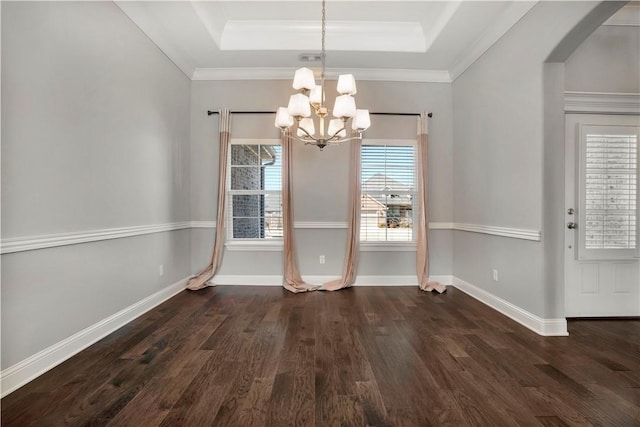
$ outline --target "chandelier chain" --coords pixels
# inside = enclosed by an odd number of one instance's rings
[[[321,74],[321,81],[322,91],[321,106],[324,101],[324,90],[325,68],[325,56],[326,58],[325,49],[326,23],[326,0],[322,0],[322,9],[321,32],[321,67],[322,65]]]
[[[353,96],[356,92],[355,80],[352,74],[339,75],[336,89],[340,96],[336,96],[335,103],[332,111],[325,106],[326,38],[326,0],[322,0],[321,33],[321,51],[320,58],[322,67],[320,72],[321,84],[316,84],[315,72],[308,68],[304,67],[297,70],[294,77],[293,87],[300,92],[291,96],[288,107],[279,107],[276,117],[276,126],[285,132],[297,121],[296,131],[297,135],[292,135],[292,138],[301,142],[317,146],[321,150],[326,146],[361,138],[364,131],[370,126],[370,122],[368,110],[357,110]],[[319,121],[319,136],[316,137],[314,121],[311,117],[311,107]],[[347,133],[346,127],[348,120],[351,120],[351,129],[356,131],[356,136],[346,137]],[[334,119],[329,118],[333,111]]]

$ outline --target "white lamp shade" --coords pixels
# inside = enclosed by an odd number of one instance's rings
[[[275,125],[278,128],[288,128],[293,125],[293,117],[290,116],[286,107],[279,107],[276,114]]]
[[[297,135],[300,137],[308,136],[299,128],[302,128],[307,131],[309,135],[315,135],[315,128],[314,124],[313,119],[309,118],[304,118],[299,122],[298,126]]]
[[[311,91],[309,95],[310,102],[313,104],[321,104],[323,100],[323,93],[322,86],[318,85],[316,85]]]
[[[351,74],[346,74],[342,75],[339,75],[337,86],[337,91],[342,95],[348,94],[349,95],[355,95],[357,92],[356,84],[354,76]]]
[[[295,90],[306,89],[310,90],[315,88],[315,78],[312,70],[303,67],[297,70],[296,71],[294,76],[293,85],[292,85]]]
[[[371,124],[370,120],[369,111],[366,109],[356,109],[356,116],[352,120],[352,130],[365,130],[369,128]]]
[[[346,135],[346,131],[344,128],[344,123],[342,120],[338,119],[333,119],[329,121],[328,132],[328,137],[332,137],[333,136],[339,131],[338,136],[343,137],[347,136]]]
[[[311,110],[309,102],[309,97],[301,93],[291,95],[288,106],[288,112],[290,116],[297,117],[309,117],[311,114]]]
[[[333,115],[338,118],[345,117],[354,117],[356,114],[356,108],[355,99],[350,95],[341,95],[336,98],[333,110]]]

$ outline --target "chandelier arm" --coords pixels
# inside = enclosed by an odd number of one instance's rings
[[[362,137],[360,136],[355,136],[357,137],[352,137],[336,140],[327,140],[327,143],[330,144],[337,144],[339,143],[352,141],[358,139]]]
[[[338,140],[343,141],[347,141],[347,139],[340,139],[339,133],[347,129],[343,126],[342,128],[338,130],[331,136],[326,140],[329,141]]]
[[[297,129],[303,131],[306,136],[314,141],[318,141],[318,139],[312,136],[307,130],[302,127],[298,126]],[[296,136],[293,136],[300,141],[304,141],[304,139],[301,139]]]
[[[305,144],[305,145],[312,144],[317,145],[318,139],[311,136],[308,137],[311,139],[305,138],[301,138],[295,135],[290,135],[290,136],[292,139]]]

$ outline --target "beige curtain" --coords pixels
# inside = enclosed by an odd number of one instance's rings
[[[323,284],[320,290],[333,291],[345,288],[352,286],[356,278],[359,253],[360,230],[361,188],[360,178],[361,172],[361,157],[362,135],[358,134],[356,139],[350,142],[351,147],[350,160],[349,193],[349,210],[347,244],[342,278]]]
[[[428,291],[435,291],[441,293],[446,292],[446,286],[438,282],[429,282],[429,244],[428,240],[429,228],[428,195],[428,117],[426,113],[422,113],[418,120],[417,166],[417,225],[416,229],[417,237],[417,271],[418,283],[421,290]]]
[[[224,249],[225,235],[225,208],[228,154],[230,142],[231,116],[229,109],[222,109],[219,113],[219,138],[220,142],[219,157],[219,175],[217,205],[216,223],[215,242],[210,263],[205,269],[196,275],[191,277],[187,285],[187,289],[194,290],[198,290],[206,287],[209,281],[214,277],[220,266]]]
[[[290,132],[288,129],[281,134],[282,156],[282,207],[283,229],[284,263],[284,273],[283,284],[284,288],[292,292],[297,293],[317,290],[318,286],[305,283],[302,278],[298,268],[295,243],[292,195],[293,180],[292,177],[292,141]]]

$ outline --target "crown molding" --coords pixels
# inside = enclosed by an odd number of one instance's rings
[[[114,2],[147,37],[153,43],[166,55],[169,60],[189,78],[192,76],[195,70],[189,58],[183,54],[183,50],[178,46],[176,46],[170,38],[166,36],[165,30],[151,15],[146,12],[145,6],[145,2],[141,2],[121,0],[114,0]]]
[[[383,69],[326,69],[326,79],[331,80],[336,80],[340,74],[352,73],[359,81],[384,81],[407,82],[438,83],[451,83],[452,79],[448,71],[440,70]],[[218,81],[241,80],[292,80],[295,70],[292,68],[264,67],[262,68],[196,68],[190,78],[195,81]]]
[[[519,21],[534,6],[538,3],[538,0],[532,1],[514,1],[509,6],[502,14],[471,46],[470,48],[463,53],[451,68],[450,72],[452,81],[454,81],[460,76],[477,60],[487,51]]]
[[[574,113],[578,114],[583,113],[614,114],[640,114],[640,94],[636,93],[605,93],[565,91],[565,113]]]

